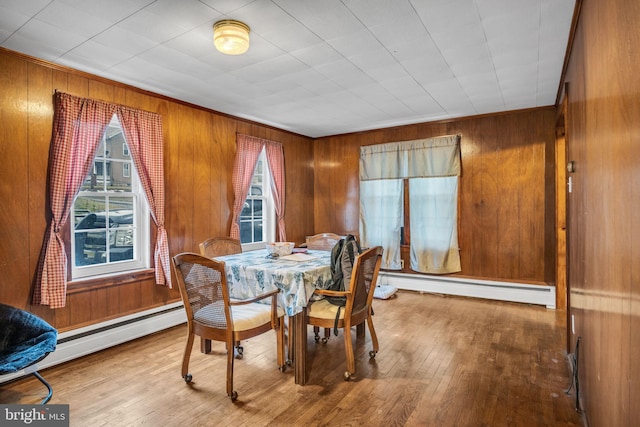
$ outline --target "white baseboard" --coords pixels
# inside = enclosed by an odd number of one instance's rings
[[[182,302],[177,302],[119,318],[109,321],[58,334],[58,343],[55,351],[51,353],[39,363],[17,372],[0,376],[0,384],[29,374],[35,370],[39,370],[72,360],[119,344],[181,324],[186,323],[186,316]]]
[[[550,309],[556,309],[556,290],[554,286],[541,285],[496,281],[462,278],[447,276],[428,276],[409,274],[386,272],[380,271],[379,276],[379,283],[393,286],[400,289],[432,293],[471,297],[514,302],[543,305]]]

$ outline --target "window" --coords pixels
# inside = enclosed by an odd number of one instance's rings
[[[445,274],[460,271],[460,259],[457,236],[457,205],[460,168],[460,136],[454,135],[442,137],[382,144],[361,147],[360,168],[360,236],[363,245],[369,247],[380,245],[384,247],[382,268],[394,270],[401,270],[401,244],[409,245],[410,267],[414,271],[436,274]]]
[[[94,158],[94,162],[75,199],[72,210],[73,225],[71,229],[72,275],[74,279],[140,269],[149,267],[149,209],[135,167],[132,162],[120,123],[114,115],[103,136]]]
[[[270,186],[271,178],[264,149],[263,148],[254,171],[250,188],[239,219],[240,231],[240,240],[243,245],[243,248],[249,250],[263,247],[262,243],[275,240],[275,211]]]

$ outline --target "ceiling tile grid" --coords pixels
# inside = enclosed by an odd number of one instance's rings
[[[0,46],[225,113],[312,137],[317,137],[399,125],[548,105],[554,104],[564,59],[575,0],[110,0],[0,0]],[[227,56],[214,50],[211,27],[218,19],[238,19],[251,26],[251,47],[245,55]]]

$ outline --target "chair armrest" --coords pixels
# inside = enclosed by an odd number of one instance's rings
[[[351,292],[347,291],[338,291],[323,289],[317,289],[313,292],[320,295],[330,296],[345,297],[351,294]]]
[[[262,294],[256,296],[250,299],[243,300],[239,300],[235,299],[230,301],[230,305],[240,305],[253,303],[263,299],[265,299],[269,297],[275,296],[281,291],[278,289],[276,289],[269,292]]]

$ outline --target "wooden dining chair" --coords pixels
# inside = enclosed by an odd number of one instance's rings
[[[227,255],[237,254],[242,252],[242,248],[240,240],[227,237],[213,237],[207,239],[201,243],[199,245],[201,255],[211,258]]]
[[[221,256],[237,254],[242,252],[242,246],[240,240],[229,237],[221,236],[209,238],[199,244],[200,251],[201,255],[209,258],[213,258]],[[201,340],[201,351],[206,354],[211,352],[211,341],[203,338]],[[244,349],[240,342],[236,342],[235,348],[239,357],[242,357]]]
[[[316,250],[331,251],[336,244],[342,239],[342,236],[334,233],[321,233],[306,237],[306,245],[307,249]],[[324,331],[324,341],[328,340],[330,336],[330,329],[326,328]],[[314,331],[317,335],[319,331],[319,327],[314,327]]]
[[[335,245],[339,242],[342,236],[334,233],[321,233],[315,235],[306,237],[306,245],[307,249],[316,250],[324,250],[331,251]]]
[[[379,349],[379,345],[372,318],[373,313],[372,306],[373,296],[381,263],[383,249],[380,245],[366,250],[355,258],[352,274],[348,289],[343,292],[320,289],[316,289],[315,293],[326,297],[342,297],[346,299],[343,307],[331,303],[328,298],[321,299],[313,302],[307,307],[307,313],[308,324],[313,326],[316,333],[316,342],[319,341],[318,333],[316,328],[331,328],[335,327],[343,330],[346,358],[346,370],[343,378],[348,381],[355,372],[355,363],[351,331],[351,327],[367,324],[370,332],[373,348],[369,353],[370,358],[374,358]]]
[[[207,339],[226,343],[227,359],[226,392],[233,402],[239,396],[233,387],[234,352],[233,347],[235,342],[256,336],[275,329],[277,345],[277,366],[283,373],[286,368],[284,361],[284,310],[278,307],[277,298],[279,290],[268,292],[247,300],[230,300],[224,263],[193,253],[182,253],[171,258],[186,313],[188,326],[188,337],[183,359],[181,374],[187,383],[191,383],[193,377],[189,372],[189,361],[195,335]],[[266,304],[258,301],[271,298],[271,304]]]

